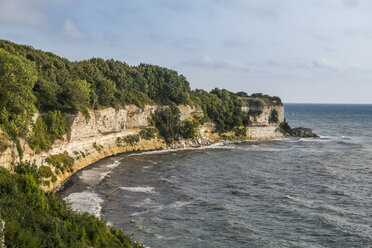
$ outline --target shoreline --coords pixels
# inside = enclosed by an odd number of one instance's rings
[[[217,144],[229,144],[233,143],[254,142],[272,141],[279,140],[284,140],[289,138],[287,137],[281,137],[283,138],[260,139],[242,139],[244,140],[239,139],[235,140],[220,140],[214,141],[209,144],[204,145],[183,147],[179,147],[171,148],[173,147],[163,149],[163,148],[156,149],[142,150],[130,151],[114,154],[100,159],[83,167],[80,168],[74,172],[68,177],[64,181],[60,182],[54,189],[50,190],[58,195],[64,194],[62,193],[71,187],[76,183],[72,179],[73,176],[82,171],[88,168],[88,167],[97,165],[104,160],[113,157],[122,155],[129,156],[142,153],[161,152],[167,153],[168,152],[173,152],[186,150],[196,150],[208,147],[212,148]],[[120,161],[126,157],[119,160]]]

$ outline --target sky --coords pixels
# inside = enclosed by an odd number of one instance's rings
[[[234,92],[244,91],[249,94],[260,92],[281,97],[284,102],[321,103],[372,103],[372,1],[368,0],[104,0],[0,0],[0,38],[51,52],[74,61],[98,57],[123,61],[131,65],[146,63],[154,64],[176,70],[187,78],[192,88],[201,88],[209,91],[215,87],[224,88]]]

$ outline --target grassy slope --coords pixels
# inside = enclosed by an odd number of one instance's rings
[[[72,211],[70,207],[61,199],[53,193],[45,193],[39,186],[35,175],[32,170],[24,171],[24,174],[11,174],[7,170],[0,168],[0,213],[1,219],[5,221],[5,243],[7,247],[96,247],[144,247],[123,234],[122,230],[114,228],[107,228],[106,222],[87,214],[80,214]]]

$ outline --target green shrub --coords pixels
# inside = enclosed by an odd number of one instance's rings
[[[155,129],[151,128],[148,128],[141,130],[139,133],[140,138],[142,139],[149,140],[154,139],[156,135],[154,134],[156,133]]]
[[[93,148],[99,153],[101,152],[103,147],[101,145],[97,145],[95,141],[93,144]]]
[[[279,132],[283,133],[285,135],[290,135],[291,131],[291,127],[289,125],[284,118],[284,121],[280,123],[279,127],[278,128]]]
[[[54,176],[54,174],[51,169],[50,167],[46,166],[41,166],[40,168],[39,166],[38,173],[41,178],[48,178]]]
[[[32,126],[32,130],[31,134],[28,138],[28,143],[33,150],[37,153],[41,152],[43,150],[47,152],[56,139],[62,139],[63,135],[67,132],[71,124],[71,118],[68,114],[63,114],[57,110],[55,111],[51,111],[40,116]]]
[[[271,113],[269,117],[269,123],[278,123],[279,121],[278,117],[279,117],[278,113],[276,109],[272,109]]]
[[[31,163],[30,161],[24,161],[26,162],[18,163],[16,164],[13,169],[14,171],[15,172],[19,174],[30,174],[34,176],[35,178],[39,178],[38,174],[38,170],[37,166],[35,162]]]
[[[164,138],[164,139],[167,143],[171,143],[176,137],[180,132],[180,112],[177,106],[173,104],[171,104],[171,105],[164,109],[160,109],[155,112],[152,116],[153,121],[157,130],[158,130],[159,135]]]
[[[234,130],[235,136],[240,137],[245,137],[247,132],[247,130],[244,126],[244,128],[235,128]]]
[[[61,173],[65,173],[66,171],[71,172],[73,171],[74,159],[75,158],[70,157],[67,152],[63,153],[54,155],[50,155],[45,161],[56,168],[56,170],[55,170],[58,175],[61,171]]]
[[[121,138],[119,136],[116,140],[116,145],[120,147],[123,146],[128,145],[133,146],[140,141],[140,139],[139,135],[135,134],[137,135],[128,135]]]
[[[180,127],[180,135],[184,138],[188,139],[192,139],[196,137],[198,124],[196,121],[182,121]]]
[[[32,174],[11,174],[6,170],[0,167],[0,216],[5,222],[4,234],[6,247],[111,247],[115,248],[117,247],[138,248],[143,247],[124,234],[122,230],[114,228],[108,228],[106,222],[88,214],[80,214],[75,212],[60,198],[52,192],[48,193],[42,191],[37,181]]]
[[[195,137],[197,133],[198,122],[194,121],[188,121],[188,120],[181,122],[180,119],[180,112],[177,106],[172,104],[165,109],[161,109],[155,112],[152,116],[152,120],[160,136],[164,138],[164,139],[168,144],[181,137],[186,139]]]

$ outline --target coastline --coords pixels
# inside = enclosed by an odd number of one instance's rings
[[[233,140],[218,140],[212,141],[208,144],[197,145],[193,145],[184,147],[172,147],[154,149],[144,150],[139,150],[127,151],[115,154],[100,158],[100,159],[78,169],[69,175],[65,180],[61,182],[54,188],[50,190],[60,195],[66,190],[72,187],[76,183],[71,179],[75,174],[84,170],[92,166],[99,165],[100,162],[106,159],[117,156],[124,155],[125,157],[138,154],[143,154],[155,152],[158,153],[164,153],[180,151],[185,150],[195,150],[202,149],[207,147],[212,149],[219,144],[226,144],[248,142],[272,141],[277,140],[283,140],[288,137],[283,137],[278,138],[256,139],[244,139],[237,137]],[[120,161],[125,158],[123,158],[118,161]]]

